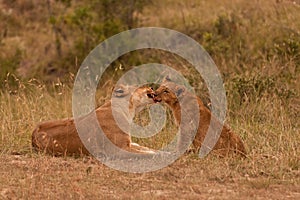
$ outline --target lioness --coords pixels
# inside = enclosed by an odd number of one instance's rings
[[[32,146],[37,150],[57,156],[64,155],[76,155],[80,154],[89,155],[89,151],[85,147],[80,139],[76,128],[74,118],[66,119],[43,122],[36,127],[32,134]],[[126,151],[138,153],[153,153],[155,152],[147,148],[131,142],[131,138],[129,134],[124,132],[116,123],[112,111],[112,100],[105,103],[95,111],[97,118],[97,120],[107,138],[116,146]],[[154,103],[153,96],[154,92],[151,88],[144,86],[140,87],[135,90],[131,87],[127,87],[123,86],[116,87],[113,91],[113,98],[121,99],[119,103],[125,102],[123,99],[130,97],[129,106],[129,113],[125,113],[129,118],[133,118],[136,111],[140,111],[145,105]],[[89,139],[96,141],[95,128],[98,124],[91,124],[92,114],[89,114],[77,120],[78,124],[89,126],[87,127]]]
[[[230,129],[227,125],[221,126],[222,124],[214,117],[209,109],[205,107],[203,103],[199,97],[195,97],[198,103],[200,115],[199,123],[197,132],[193,141],[194,150],[197,151],[199,150],[203,142],[209,127],[210,122],[214,126],[218,126],[223,129],[216,144],[213,148],[214,152],[220,156],[224,156],[232,152],[245,156],[246,154],[246,150],[242,141],[239,136],[232,131]],[[188,91],[185,87],[177,85],[177,84],[171,81],[169,77],[166,77],[163,82],[160,86],[155,92],[155,96],[154,100],[157,102],[165,102],[172,111],[175,119],[176,124],[179,125],[181,118],[181,109],[178,98],[182,98],[183,96],[187,99],[186,97],[194,98],[194,95]],[[179,140],[183,140],[184,136],[180,136]],[[177,144],[180,145],[181,141]]]

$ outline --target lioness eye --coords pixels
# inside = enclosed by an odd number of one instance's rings
[[[120,89],[116,89],[115,92],[118,93],[124,93],[124,90]]]
[[[169,93],[169,91],[165,90],[164,89],[164,93]]]

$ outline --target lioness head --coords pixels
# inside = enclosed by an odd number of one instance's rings
[[[147,86],[138,87],[138,88],[135,86],[128,86],[120,85],[116,87],[113,92],[113,96],[117,98],[130,98],[129,101],[129,110],[132,112],[138,112],[142,110],[147,104],[151,104],[155,103],[153,98],[154,98],[155,93],[154,93],[153,89]]]
[[[155,103],[154,99],[155,94],[152,88],[145,86],[141,87],[140,87],[136,89],[135,89],[131,96],[130,101],[130,106],[132,106],[134,107],[136,112],[138,112],[142,110],[146,105]]]

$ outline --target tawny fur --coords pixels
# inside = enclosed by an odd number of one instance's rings
[[[181,115],[181,109],[180,104],[177,97],[173,91],[183,90],[181,95],[185,95],[185,103],[188,103],[189,99],[193,99],[195,96],[182,86],[179,86],[169,80],[165,79],[159,88],[155,91],[156,95],[155,100],[159,102],[165,102],[172,111],[177,125],[181,124],[180,123]],[[231,153],[236,153],[245,156],[246,152],[245,146],[239,136],[232,131],[227,125],[222,126],[222,131],[218,140],[216,144],[213,148],[213,152],[222,157],[227,155]],[[199,97],[196,97],[196,99],[198,103],[200,115],[198,128],[197,132],[193,141],[194,151],[198,152],[203,142],[208,130],[210,122],[213,127],[218,127],[221,129],[222,124],[214,117],[209,109],[205,107],[203,103]],[[185,136],[180,136],[181,139]],[[187,99],[186,97],[191,97]],[[180,146],[181,141],[179,141]]]
[[[88,155],[90,154],[81,141],[76,128],[75,123],[73,118],[69,119],[65,119],[43,122],[36,127],[32,134],[32,145],[36,150],[57,156],[64,155]],[[115,121],[112,111],[112,102],[110,100],[96,110],[97,119],[105,135],[113,144],[122,149],[130,152],[141,153],[152,153],[153,151],[145,147],[132,143],[130,135],[121,130]],[[151,97],[153,94],[153,90],[148,87],[140,87],[133,92],[130,101],[130,110],[129,117],[134,116],[135,111],[139,110],[147,104],[153,103],[153,99]],[[79,119],[77,123],[84,124],[89,124],[94,114],[90,114]],[[96,125],[93,127],[88,127],[92,142],[97,140],[97,138],[92,138],[96,135],[94,134]],[[127,91],[121,94],[120,98],[128,97],[131,93]],[[119,93],[115,94],[119,96]]]

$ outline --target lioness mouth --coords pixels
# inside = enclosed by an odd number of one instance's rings
[[[146,95],[150,98],[154,98],[154,94],[149,93]]]

